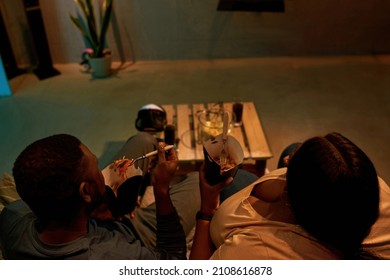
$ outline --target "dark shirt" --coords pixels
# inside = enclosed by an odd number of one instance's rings
[[[186,249],[185,236],[176,211],[168,215],[161,216],[157,216],[157,244],[154,250],[144,247],[138,239],[131,228],[120,222],[109,222],[90,219],[88,225],[88,234],[84,236],[65,244],[46,244],[40,240],[36,229],[37,219],[25,202],[18,200],[6,206],[3,210],[0,216],[0,241],[2,245],[3,255],[5,259],[64,259],[105,260],[112,259],[116,260],[127,259],[145,260],[150,259],[186,259]]]

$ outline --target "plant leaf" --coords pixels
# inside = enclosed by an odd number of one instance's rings
[[[99,43],[98,40],[98,36],[96,30],[96,23],[94,19],[93,10],[93,8],[89,10],[89,7],[92,7],[91,2],[90,0],[75,0],[73,1],[78,5],[80,9],[83,13],[85,18],[86,25],[88,26],[88,31],[90,39],[94,42],[93,45],[97,45]],[[85,1],[88,3],[87,4],[83,2]]]
[[[101,28],[100,33],[100,48],[98,52],[102,54],[105,46],[106,35],[110,22],[113,9],[113,0],[105,0],[103,4],[103,16]]]
[[[77,18],[71,15],[70,16],[70,17],[72,21],[81,32],[83,36],[87,41],[91,48],[94,49],[95,52],[98,48],[97,44],[93,41],[91,37],[88,29],[86,26],[86,24],[79,14]]]
[[[87,10],[89,15],[88,20],[88,27],[89,27],[92,39],[98,44],[99,42],[99,36],[97,33],[97,26],[94,14],[94,9],[91,0],[86,0],[85,3],[86,1]]]
[[[74,1],[82,12],[82,15],[78,11],[76,17],[71,15],[69,16],[73,22],[82,33],[84,37],[94,52],[93,55],[95,57],[102,57],[106,42],[106,34],[110,23],[111,17],[113,10],[113,0],[103,0],[102,5],[98,9],[101,21],[100,29],[98,28],[96,20],[94,13],[94,4],[93,0],[74,0]]]

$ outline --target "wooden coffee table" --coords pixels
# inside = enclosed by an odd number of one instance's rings
[[[167,123],[175,125],[176,129],[176,138],[178,138],[178,154],[180,162],[180,166],[179,173],[186,173],[192,170],[197,170],[204,159],[202,144],[198,140],[198,122],[197,113],[205,109],[217,106],[222,106],[225,110],[232,111],[233,102],[223,102],[218,103],[194,104],[179,104],[175,105],[171,104],[162,105],[167,113]],[[271,151],[257,111],[253,102],[243,102],[243,108],[242,125],[238,127],[234,127],[230,134],[236,138],[240,143],[243,149],[244,155],[244,160],[242,168],[261,176],[265,173],[266,161],[273,156]]]

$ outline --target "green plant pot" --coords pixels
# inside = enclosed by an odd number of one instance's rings
[[[93,78],[104,78],[110,76],[112,72],[111,69],[111,59],[112,61],[111,55],[107,55],[101,58],[89,58],[89,63],[91,67],[91,73]]]

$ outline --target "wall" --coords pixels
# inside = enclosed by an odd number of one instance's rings
[[[0,3],[0,8],[2,12],[3,19],[7,29],[7,33],[11,42],[15,58],[18,64],[23,65],[28,65],[34,63],[35,59],[31,47],[31,38],[29,34],[26,17],[23,9],[23,5],[21,0],[2,0]]]
[[[285,0],[287,10],[283,13],[233,12],[216,11],[218,0],[115,0],[115,17],[109,33],[109,46],[113,51],[115,60],[124,60],[128,61],[147,60],[204,59],[240,57],[279,56],[363,54],[390,53],[390,42],[388,34],[390,30],[390,0],[358,0]],[[53,60],[56,63],[79,62],[83,46],[81,35],[70,21],[68,14],[76,9],[73,0],[40,0],[41,6]],[[20,16],[16,18],[10,11],[10,3],[17,0],[4,0],[10,26],[14,31],[17,21],[22,29],[24,20]],[[20,62],[29,61],[22,55],[30,52],[23,50],[20,43],[23,39],[17,31],[14,36],[16,55]],[[28,50],[28,40],[23,46]]]

